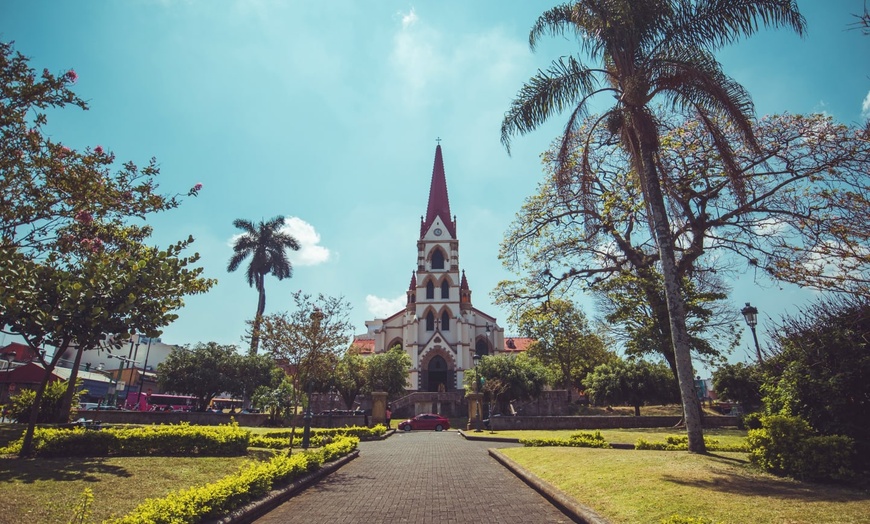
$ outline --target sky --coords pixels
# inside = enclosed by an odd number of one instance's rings
[[[497,259],[501,237],[543,177],[539,156],[558,135],[568,115],[560,115],[531,134],[514,139],[510,156],[499,141],[502,117],[523,83],[554,59],[578,51],[571,38],[546,38],[534,54],[528,47],[528,32],[538,15],[556,3],[521,0],[362,1],[170,0],[0,0],[0,38],[31,59],[31,67],[60,73],[73,68],[79,76],[74,91],[91,104],[88,112],[72,108],[49,113],[48,134],[73,148],[101,147],[142,166],[155,156],[162,170],[157,180],[163,193],[184,195],[197,182],[204,186],[197,198],[186,198],[180,208],[151,217],[154,244],[164,246],[193,234],[205,275],[219,281],[208,294],[188,297],[178,319],[164,330],[163,343],[184,344],[212,341],[241,346],[246,322],[256,312],[257,294],[245,281],[244,270],[226,272],[237,217],[257,222],[281,215],[304,248],[292,254],[294,277],[280,281],[267,276],[267,313],[290,310],[293,291],[344,297],[352,305],[351,318],[357,334],[365,332],[365,321],[394,313],[403,306],[416,255],[420,216],[425,213],[436,143],[441,138],[452,213],[457,216],[461,269],[466,270],[476,308],[495,316],[508,334],[516,334],[490,293],[500,280],[512,278]],[[863,9],[863,0],[798,0],[809,29],[803,38],[783,30],[767,30],[719,52],[723,69],[752,93],[757,114],[825,112],[841,123],[858,124],[870,116],[870,37],[848,28]],[[735,310],[750,302],[760,310],[759,338],[763,346],[775,320],[813,299],[813,292],[764,282],[747,273],[732,281]],[[748,333],[730,360],[744,360],[754,353]],[[596,315],[591,300],[577,297],[590,316]]]

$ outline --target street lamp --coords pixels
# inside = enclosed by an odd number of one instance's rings
[[[474,363],[475,377],[474,387],[475,393],[480,394],[477,398],[477,411],[475,423],[475,432],[482,432],[482,407],[483,403],[482,400],[483,396],[482,391],[481,375],[477,367],[482,358],[480,354],[476,354],[471,357]]]
[[[741,312],[752,333],[756,350],[758,362],[762,362],[762,357],[756,332],[758,309],[747,302],[744,308],[742,308]]]
[[[308,405],[303,417],[304,423],[302,445],[303,449],[307,449],[310,444],[310,436],[312,413],[311,408],[313,381],[309,375],[307,386]],[[320,333],[321,322],[325,316],[321,309],[315,306],[314,310],[310,316],[311,322],[312,320],[314,345],[317,346]]]

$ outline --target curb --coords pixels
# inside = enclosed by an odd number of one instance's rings
[[[341,458],[323,465],[320,469],[305,475],[297,480],[281,488],[273,490],[264,497],[238,509],[219,519],[207,521],[211,524],[249,524],[271,511],[305,489],[316,483],[321,479],[337,470],[352,460],[358,457],[359,453],[358,449]]]
[[[496,449],[488,449],[489,454],[496,460],[516,475],[579,524],[611,524],[607,520],[596,513],[590,508],[579,503],[551,484],[538,477]]]
[[[458,433],[467,440],[479,441],[511,443],[519,443],[519,438],[501,437],[493,435],[488,436],[483,432],[479,434],[472,431],[468,431],[458,430]]]

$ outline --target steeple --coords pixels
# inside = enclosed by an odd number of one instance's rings
[[[421,225],[421,238],[431,226],[435,219],[440,217],[452,238],[456,239],[455,225],[451,217],[449,201],[441,147],[438,143],[436,150],[429,195],[427,211],[425,219]]]

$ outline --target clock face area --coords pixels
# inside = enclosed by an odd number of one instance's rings
[[[439,228],[435,228],[433,232],[435,236],[441,236],[442,232],[443,231]]]

